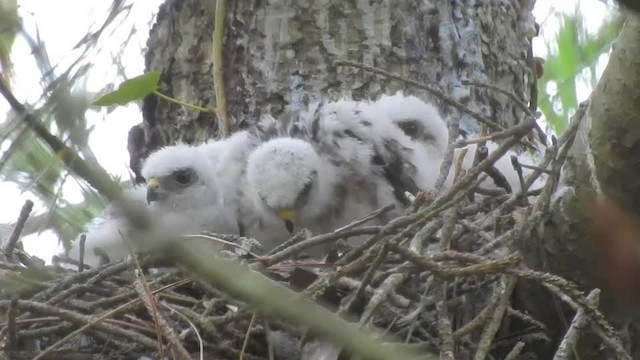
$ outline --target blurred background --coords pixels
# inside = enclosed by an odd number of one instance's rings
[[[144,50],[149,31],[162,0],[133,1],[33,0],[0,0],[0,75],[21,102],[29,104],[54,133],[75,149],[86,159],[94,159],[111,174],[122,181],[131,180],[128,168],[127,135],[129,128],[142,120],[140,106],[132,104],[123,107],[101,108],[89,106],[101,94],[115,89],[123,81],[144,72]],[[26,199],[34,201],[34,211],[23,234],[28,235],[23,239],[26,252],[50,262],[52,254],[62,251],[62,242],[72,240],[101,212],[105,205],[92,189],[66,172],[62,164],[43,143],[29,132],[4,100],[0,100],[0,239],[7,239]],[[540,25],[540,35],[533,40],[534,56],[544,59],[544,74],[538,84],[538,104],[541,115],[540,123],[548,133],[561,133],[579,103],[588,97],[605,67],[611,47],[622,25],[619,10],[608,0],[537,0],[533,14]]]

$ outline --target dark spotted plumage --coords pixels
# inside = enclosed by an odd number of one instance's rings
[[[382,165],[384,176],[393,189],[393,193],[397,201],[404,205],[409,205],[409,201],[405,195],[405,192],[415,195],[420,190],[413,179],[415,175],[415,165],[406,162],[402,154],[403,151],[407,151],[410,149],[405,149],[401,147],[397,140],[393,139],[387,139],[383,142],[387,153],[387,159],[382,161]],[[377,155],[378,159],[384,157]]]
[[[363,142],[364,140],[360,137],[355,134],[350,130],[345,130],[345,134],[348,136],[356,139]]]
[[[337,216],[348,217],[348,214],[342,214],[349,206],[344,202],[354,202],[368,208],[390,204],[380,202],[394,201],[405,206],[408,205],[407,192],[415,195],[419,190],[414,180],[417,168],[409,161],[412,150],[404,147],[392,135],[380,130],[380,120],[366,108],[367,103],[345,103],[341,105],[322,102],[307,109],[290,111],[282,115],[278,119],[267,117],[251,130],[253,136],[261,143],[277,137],[287,137],[298,138],[309,142],[327,163],[339,170],[339,177],[334,189],[335,195],[334,206]],[[402,130],[417,135],[416,123]],[[387,190],[389,195],[378,195]]]
[[[401,119],[396,121],[396,125],[402,130],[404,134],[408,136],[413,140],[426,143],[433,142],[436,140],[434,135],[426,129],[420,121],[416,119]]]
[[[396,120],[397,126],[409,137],[414,140],[418,139],[420,133],[419,129],[420,125],[417,120],[411,119],[403,119],[401,120]]]
[[[309,129],[309,140],[314,143],[319,152],[329,158],[329,162],[337,167],[347,167],[354,166],[351,158],[345,158],[343,153],[345,141],[349,138],[354,140],[366,147],[370,147],[371,155],[370,162],[392,189],[394,198],[402,204],[407,205],[406,191],[415,195],[419,190],[414,180],[417,172],[415,165],[409,162],[410,156],[412,150],[401,146],[397,140],[391,138],[392,134],[383,134],[383,139],[373,138],[377,135],[372,133],[373,124],[372,119],[366,118],[362,108],[354,108],[352,113],[356,121],[342,121],[348,119],[340,119],[336,107],[326,107],[324,103],[320,103],[312,112],[305,116],[297,112],[297,127]],[[401,128],[409,137],[420,137],[420,123],[408,118]],[[328,125],[322,121],[332,117],[337,117],[338,125]],[[375,182],[369,173],[364,180],[374,186]],[[358,106],[366,106],[366,103],[359,103]],[[359,172],[354,168],[354,174]]]
[[[294,110],[285,113],[278,118],[267,116],[263,117],[253,128],[249,129],[249,132],[254,139],[257,146],[259,144],[275,138],[288,137],[302,139],[308,139],[308,129],[303,122],[300,121],[300,116],[301,110]]]
[[[320,123],[324,101],[321,101],[317,106],[313,114],[313,119],[311,123],[311,137],[314,141],[318,142],[318,133],[320,129]]]
[[[446,125],[444,137],[439,123],[440,115],[419,99],[396,96],[388,99],[385,103],[341,100],[313,105],[285,113],[277,119],[267,117],[251,130],[250,146],[254,146],[248,162],[248,186],[251,200],[248,209],[255,203],[260,217],[273,218],[264,223],[265,229],[257,233],[276,242],[281,240],[282,220],[295,219],[296,226],[307,227],[315,234],[334,230],[387,205],[395,205],[395,209],[388,214],[390,219],[401,214],[410,201],[405,194],[431,189],[430,174],[436,172],[434,163],[438,162],[443,138],[446,146]],[[315,170],[318,176],[316,183],[299,181]],[[375,222],[380,223],[385,220],[377,217]],[[271,220],[276,224],[271,232]],[[253,231],[251,223],[248,232]],[[268,193],[270,197],[260,196]]]

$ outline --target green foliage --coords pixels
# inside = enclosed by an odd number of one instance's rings
[[[578,79],[585,80],[592,88],[596,83],[596,65],[598,58],[609,50],[622,25],[619,18],[610,19],[602,26],[596,34],[591,35],[587,32],[582,14],[578,13],[574,15],[561,15],[561,27],[553,43],[547,43],[548,54],[544,66],[544,74],[538,84],[539,98],[538,105],[553,130],[557,134],[561,133],[567,125],[570,115],[576,109],[578,104],[576,83]],[[547,90],[550,85],[554,85],[558,92],[548,95]],[[590,75],[588,79],[583,78],[585,69],[589,70]]]
[[[8,83],[12,73],[12,66],[10,54],[12,46],[19,28],[20,20],[18,13],[18,9],[17,0],[0,0],[0,79]]]
[[[125,81],[119,86],[118,90],[109,93],[99,98],[93,102],[93,105],[100,106],[125,105],[133,101],[140,100],[146,96],[153,94],[166,101],[180,105],[197,111],[206,112],[213,112],[209,109],[203,108],[196,105],[186,103],[161,93],[156,89],[160,78],[160,72],[152,71]]]
[[[23,235],[36,231],[53,230],[61,240],[67,242],[77,237],[89,221],[100,214],[105,205],[104,200],[81,179],[74,178],[64,166],[63,162],[55,155],[45,143],[26,128],[22,119],[14,113],[9,113],[6,118],[0,120],[0,144],[10,144],[8,150],[0,152],[0,180],[15,183],[25,192],[38,198],[46,207],[45,212],[31,214]],[[90,102],[84,88],[87,72],[91,67],[85,57],[98,48],[98,41],[102,38],[108,38],[110,32],[118,23],[113,21],[128,13],[131,5],[123,1],[114,1],[104,19],[104,23],[94,32],[89,32],[76,43],[74,50],[78,52],[78,57],[66,68],[52,64],[45,45],[39,36],[32,37],[19,21],[15,23],[4,22],[4,6],[13,0],[0,0],[0,38],[8,30],[21,37],[29,46],[41,79],[40,83],[27,84],[31,94],[41,86],[42,96],[34,107],[27,106],[29,110],[40,122],[84,159],[94,161],[95,157],[88,145],[89,130],[85,116]],[[84,201],[78,204],[72,204],[65,199],[62,188],[69,181],[77,182],[80,186]],[[2,46],[5,39],[0,39],[0,58],[4,55]],[[15,204],[17,214],[20,204]]]
[[[160,72],[152,71],[125,81],[117,88],[119,89],[103,96],[94,101],[93,105],[102,106],[117,105],[124,105],[133,101],[142,99],[146,96],[155,92],[160,78]]]
[[[48,287],[47,282],[53,278],[52,274],[49,274],[46,269],[43,267],[25,268],[19,272],[5,271],[0,273],[0,298],[7,299],[15,296],[20,297],[27,297],[45,289]]]
[[[0,128],[0,142],[9,141],[11,144],[8,150],[3,153],[0,159],[0,180],[12,182],[18,185],[22,191],[36,196],[45,206],[47,210],[38,224],[38,230],[52,229],[61,240],[67,242],[77,237],[91,219],[98,215],[105,205],[101,198],[91,188],[81,185],[83,195],[85,199],[83,206],[74,206],[65,199],[62,193],[63,185],[68,181],[76,181],[80,184],[85,184],[80,180],[73,178],[65,168],[63,163],[40,138],[27,129],[21,117],[13,115],[8,117]],[[95,158],[87,145],[88,135],[84,114],[87,108],[87,102],[83,98],[82,92],[72,91],[73,79],[61,78],[50,78],[54,86],[42,108],[32,111],[43,125],[57,129],[56,135],[64,140],[85,158]],[[39,66],[44,73],[53,72],[44,44],[35,44],[41,51],[35,52]],[[79,72],[75,76],[81,76],[85,73]]]
[[[2,167],[0,175],[0,180],[13,182],[19,185],[22,190],[36,195],[46,206],[48,210],[48,219],[44,222],[56,232],[60,239],[67,240],[74,239],[84,226],[88,222],[100,212],[104,206],[104,201],[90,188],[83,186],[82,190],[85,201],[82,206],[72,206],[62,196],[62,187],[66,181],[76,181],[67,173],[61,160],[55,157],[44,143],[36,136],[20,127],[20,131],[15,130],[11,131],[11,126],[0,127],[0,133],[3,138],[11,138],[13,133],[19,133],[14,140],[10,149],[4,154],[0,163]]]

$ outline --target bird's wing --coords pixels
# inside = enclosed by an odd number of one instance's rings
[[[101,257],[95,254],[96,249],[100,249],[108,256],[111,261],[118,261],[124,259],[129,253],[128,247],[123,240],[123,236],[130,236],[132,227],[129,222],[125,217],[125,212],[118,204],[109,204],[105,208],[100,216],[94,219],[88,224],[84,233],[86,238],[85,242],[84,263],[91,266],[96,266],[100,265]],[[143,206],[146,206],[146,189],[142,186],[136,186],[123,189],[124,195],[129,199]],[[78,238],[72,243],[68,254],[72,259],[79,260],[80,248],[80,242]]]
[[[200,145],[199,144],[199,149],[203,154],[208,161],[212,163],[215,168],[226,155],[229,148],[229,142],[222,140],[211,140]]]
[[[395,199],[402,204],[407,204],[405,192],[415,194],[418,190],[415,180],[416,168],[412,162],[411,149],[403,145],[406,136],[396,127],[392,123],[389,117],[377,111],[370,103],[343,100],[322,105],[307,122],[311,122],[311,139],[317,144],[320,154],[326,154],[336,162],[343,163],[356,174],[368,178],[372,175],[382,177],[391,188]]]
[[[222,205],[227,208],[232,208],[237,217],[238,225],[242,234],[254,234],[256,229],[261,228],[257,222],[258,218],[256,214],[255,204],[249,202],[245,193],[248,185],[245,177],[249,155],[261,144],[269,140],[280,137],[285,137],[296,132],[296,113],[281,119],[266,115],[262,116],[256,124],[248,129],[235,133],[231,137],[202,145],[203,149],[212,163],[215,171],[219,189],[222,196]]]
[[[220,210],[224,210],[226,217],[231,214],[235,222],[236,234],[245,235],[245,229],[250,225],[251,221],[246,215],[245,205],[243,202],[244,192],[246,184],[244,177],[248,156],[258,144],[262,141],[255,130],[251,129],[237,132],[228,138],[207,143],[201,145],[201,149],[211,164],[216,180],[217,190],[220,195],[220,205]]]
[[[85,234],[84,252],[83,263],[94,267],[100,265],[102,257],[98,255],[97,250],[107,255],[110,261],[119,261],[124,259],[129,253],[128,248],[122,237],[130,231],[131,227],[127,220],[123,218],[103,218],[100,224],[93,224]],[[71,245],[68,256],[75,260],[79,260],[80,254],[80,239],[76,239]]]

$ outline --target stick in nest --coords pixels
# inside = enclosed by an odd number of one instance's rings
[[[4,246],[2,250],[7,260],[8,261],[12,261],[15,248],[27,220],[33,208],[34,203],[30,200],[26,200],[20,212],[18,219],[11,235],[5,246]]]
[[[505,176],[496,168],[495,163],[493,163],[484,170],[485,173],[490,177],[491,177],[495,185],[503,189],[508,193],[512,193],[512,189]],[[474,166],[487,158],[489,154],[488,148],[484,145],[477,147],[475,156],[474,161]]]

